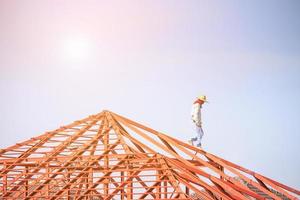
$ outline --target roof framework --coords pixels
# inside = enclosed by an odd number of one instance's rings
[[[221,199],[225,200],[236,199],[244,200],[249,199],[298,199],[300,191],[282,184],[264,176],[230,162],[200,149],[109,111],[105,111],[72,123],[10,147],[0,150],[0,199],[91,199],[186,199]]]

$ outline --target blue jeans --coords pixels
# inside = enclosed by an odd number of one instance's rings
[[[201,141],[204,134],[203,130],[201,126],[197,126],[196,124],[195,128],[196,128],[197,137],[193,138],[192,139],[193,142],[196,142],[196,146],[199,147],[201,147]]]

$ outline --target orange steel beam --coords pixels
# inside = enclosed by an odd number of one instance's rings
[[[39,142],[26,151],[19,155],[18,159],[15,159],[15,163],[18,163],[22,161],[27,158],[30,154],[31,153],[35,151],[42,145],[46,142],[53,136],[58,132],[56,131],[62,131],[73,126],[74,126],[80,122],[78,121],[71,124],[60,128],[51,132],[47,132],[40,136],[35,138],[31,138],[31,139],[26,141],[22,143],[19,143],[6,149],[4,149],[0,150],[0,156],[4,154],[6,152],[11,150],[12,149],[16,148],[21,145],[25,145],[30,143],[39,139],[41,139]],[[13,168],[13,165],[8,165],[3,172],[4,175],[6,172]],[[83,119],[83,121],[88,120],[90,117]],[[2,175],[2,174],[0,174],[0,178]]]
[[[141,131],[136,129],[132,125],[136,126],[141,129],[145,130],[152,133],[161,138],[162,137],[167,137],[173,140],[182,144],[186,147],[191,145],[186,144],[168,136],[166,136],[163,134],[144,126],[125,118],[115,114],[117,117],[119,121],[123,121],[124,124],[129,127],[141,133]],[[237,174],[245,180],[253,184],[261,190],[266,193],[270,196],[275,199],[280,199],[272,193],[264,188],[260,187],[256,182],[254,182],[235,170],[231,168],[226,168],[229,170]],[[195,159],[201,162],[202,161],[196,158],[190,153],[188,152],[180,146],[178,146],[180,148],[187,154],[191,156]],[[229,181],[236,182],[234,183],[243,187],[240,183],[232,179]],[[176,144],[169,140],[167,141],[171,142],[175,146]],[[219,165],[219,162],[215,160],[213,161],[217,162]],[[211,169],[213,169],[213,167],[211,167],[207,166]],[[193,148],[197,150],[197,148],[193,147],[191,148]],[[210,155],[209,154],[205,152],[206,155]],[[130,123],[131,125],[126,124],[126,123]],[[203,162],[201,163],[205,165],[205,163]],[[153,142],[154,144],[157,142]],[[152,141],[150,140],[149,140],[150,142]],[[222,174],[221,174],[222,176],[224,175]],[[216,172],[218,173],[217,170]],[[200,150],[199,152],[201,152]],[[208,163],[207,165],[209,165]],[[202,152],[203,154],[203,151]],[[226,175],[225,176],[226,178]]]
[[[227,200],[238,199],[245,200],[250,198],[262,200],[267,198],[277,200],[284,198],[294,200],[298,199],[300,194],[299,190],[290,187],[247,169],[211,154],[205,151],[119,115],[109,111],[102,112],[74,122],[68,125],[9,147],[0,151],[0,199],[6,200],[11,199],[116,199],[204,199],[213,200],[220,199]]]
[[[73,161],[77,159],[79,155],[83,154],[86,149],[90,148],[91,145],[97,142],[98,139],[104,135],[97,134],[99,135],[96,135],[94,139],[93,139],[88,143],[82,147],[79,151],[74,152],[72,159],[71,159],[60,169],[56,172],[61,172],[65,167],[69,166],[71,161]],[[48,183],[57,176],[57,174],[53,174],[52,176],[45,181],[44,181],[43,185],[40,186],[36,188],[33,192],[28,195],[27,199],[28,199],[32,196],[37,193],[37,191],[41,189]],[[79,137],[80,132],[74,137]],[[74,139],[73,137],[72,139]]]
[[[169,153],[188,165],[190,164],[184,159],[174,152],[169,150],[168,148],[157,142],[147,135],[140,130],[134,127],[130,124],[126,124],[126,126],[133,130],[137,133],[142,136],[150,142]],[[207,167],[211,169],[217,173],[221,173],[219,172],[221,171],[208,163],[201,160],[196,157],[188,151],[179,146],[176,146],[181,149],[187,154],[191,156]],[[130,122],[135,125],[136,125],[136,123],[131,121],[124,118],[119,118],[119,121],[123,121],[124,123],[129,122]],[[167,138],[165,138],[163,134],[159,134],[159,133],[155,131],[151,132],[153,133],[157,136],[161,137],[167,140],[169,139]],[[144,130],[151,131],[152,131],[152,129],[139,125],[139,128]],[[174,142],[169,140],[169,142],[174,144]],[[237,184],[240,184],[242,188],[244,186],[237,182]],[[222,175],[226,177],[226,175],[222,173]],[[245,196],[244,199],[246,199]],[[195,166],[190,166],[193,167]],[[198,169],[193,169],[196,170]],[[241,198],[243,198],[242,196]]]
[[[101,155],[96,159],[94,159],[91,163],[87,163],[90,164],[82,170],[82,172],[77,175],[76,178],[73,179],[66,184],[63,189],[69,188],[70,187],[72,183],[76,182],[76,180],[85,174],[85,171],[89,170],[91,164],[92,164],[103,158],[104,158],[106,153],[109,152],[110,149],[107,149],[105,153],[102,155]],[[59,190],[55,196],[62,194],[64,191],[65,190],[60,190],[60,192]],[[112,148],[117,145],[119,141],[118,141],[110,148]]]
[[[32,172],[34,173],[38,172],[40,168],[44,167],[45,163],[50,161],[64,149],[75,140],[83,133],[90,128],[94,124],[97,122],[97,119],[94,119],[93,122],[87,125],[83,129],[79,130],[76,134],[71,136],[67,141],[63,143],[59,146],[52,151],[54,152],[51,152],[51,155],[47,156],[47,158],[45,162],[39,164],[39,166]],[[12,188],[12,191],[16,190],[17,189],[22,185],[24,184],[24,181],[20,181],[16,186]],[[12,192],[10,191],[8,191],[4,197],[5,197],[9,196]],[[28,179],[32,177],[32,175],[28,175],[27,177],[26,175],[26,179]]]

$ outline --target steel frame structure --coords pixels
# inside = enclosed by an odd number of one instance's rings
[[[104,111],[67,125],[7,148],[0,150],[0,199],[77,199],[118,199],[122,200],[129,199],[206,199],[210,200],[219,199],[225,200],[238,199],[244,200],[249,199],[291,199],[296,200],[300,196],[300,191],[282,184],[264,176],[230,162],[179,140],[109,111]]]

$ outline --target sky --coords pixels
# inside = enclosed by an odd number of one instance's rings
[[[300,189],[300,126],[300,1],[284,0],[221,1],[209,0],[166,0],[162,1],[144,0],[80,1],[72,0],[30,0],[26,1],[0,0],[0,127],[0,148],[4,148],[85,117],[107,109],[185,141],[195,136],[190,114],[192,104],[196,97],[203,94],[207,96],[209,103],[203,106],[204,150],[295,188]]]

